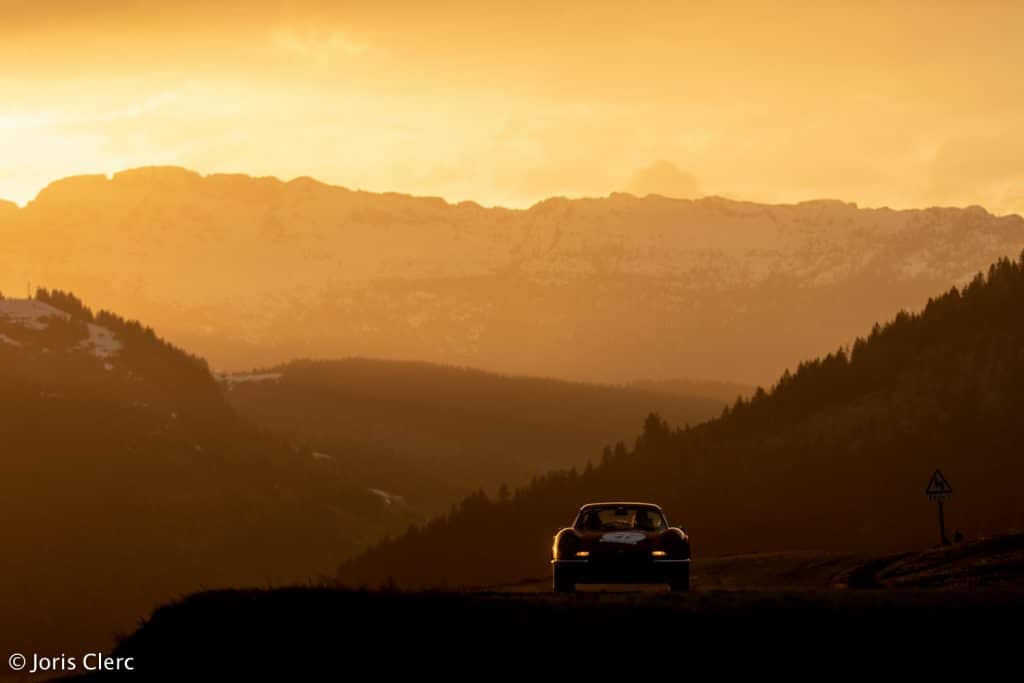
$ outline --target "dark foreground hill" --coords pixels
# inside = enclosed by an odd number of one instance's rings
[[[404,528],[412,518],[316,459],[311,452],[260,431],[236,415],[203,362],[162,341],[149,329],[105,311],[95,315],[72,296],[42,290],[35,299],[0,299],[0,546],[0,642],[11,649],[46,651],[107,644],[114,629],[127,628],[156,603],[198,588],[300,580],[312,575],[332,573],[341,560],[387,532]]]
[[[511,486],[525,485],[533,475],[556,469],[585,466],[588,458],[596,460],[601,447],[628,437],[647,414],[656,411],[678,424],[702,422],[720,414],[725,402],[690,394],[502,375],[470,369],[413,362],[350,359],[331,361],[298,361],[257,373],[224,376],[227,398],[235,410],[255,423],[316,451],[320,459],[399,504],[404,504],[424,515],[444,512],[454,502],[480,488],[496,494],[502,481]]]
[[[943,594],[846,592],[806,593],[733,593],[685,596],[618,594],[583,596],[571,600],[545,595],[484,595],[449,593],[385,593],[298,588],[273,591],[247,590],[202,593],[156,612],[150,621],[115,650],[114,657],[128,657],[141,675],[162,680],[192,680],[199,671],[203,680],[266,680],[267,675],[294,681],[344,676],[357,664],[387,675],[479,676],[487,667],[578,674],[598,669],[661,672],[685,671],[688,665],[800,669],[813,663],[820,671],[857,670],[868,665],[890,671],[919,663],[938,644],[948,644],[954,663],[983,652],[983,664],[1011,661],[1018,647],[1011,625],[1024,605],[1024,592],[948,593]],[[78,680],[132,679],[115,675],[82,677]]]
[[[555,472],[501,502],[478,495],[465,499],[453,513],[384,543],[341,567],[342,581],[371,585],[390,575],[400,586],[489,585],[544,573],[553,529],[570,522],[578,506],[592,500],[637,499],[661,502],[670,519],[689,529],[697,555],[800,549],[851,551],[907,548],[939,541],[935,505],[926,500],[923,490],[934,468],[942,468],[956,491],[946,510],[948,527],[972,537],[1024,527],[1024,510],[1018,484],[1024,480],[1024,310],[1024,263],[1002,260],[961,291],[955,289],[931,301],[920,314],[902,314],[845,350],[803,364],[792,374],[787,372],[769,392],[757,391],[750,400],[738,401],[721,419],[686,429],[675,429],[651,415],[632,452],[608,453],[601,466],[583,474]]]
[[[964,663],[976,668],[1015,657],[1015,619],[1024,605],[1024,542],[1019,534],[925,553],[901,553],[900,558],[839,556],[823,554],[745,556],[698,562],[694,570],[699,590],[689,595],[662,593],[582,593],[572,596],[523,592],[440,592],[358,591],[326,587],[217,591],[196,594],[158,609],[140,628],[122,640],[112,655],[130,659],[138,675],[171,679],[192,678],[242,680],[276,675],[288,679],[345,675],[356,663],[384,675],[482,676],[488,671],[524,668],[581,675],[584,671],[679,672],[706,666],[752,666],[764,671],[783,668],[791,673],[812,665],[817,675],[863,668],[892,673],[907,665],[915,667],[938,646],[944,647],[942,670]],[[835,588],[836,581],[851,572],[917,565],[916,576],[945,577],[942,590]],[[87,676],[83,680],[106,680],[117,676]]]

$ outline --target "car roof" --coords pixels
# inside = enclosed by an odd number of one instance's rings
[[[654,509],[661,511],[661,507],[656,504],[644,502],[618,501],[603,502],[589,503],[581,507],[580,511],[596,508],[615,507],[638,507]]]

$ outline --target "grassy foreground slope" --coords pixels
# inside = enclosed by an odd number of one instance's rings
[[[664,593],[583,593],[567,596],[525,590],[500,592],[438,592],[358,591],[328,587],[217,591],[196,594],[162,607],[116,647],[115,655],[132,658],[141,673],[179,679],[196,675],[242,681],[275,672],[283,677],[343,675],[355,660],[390,674],[430,670],[450,674],[525,667],[574,672],[618,666],[656,671],[680,671],[699,662],[760,667],[784,665],[789,672],[809,664],[850,667],[883,665],[888,672],[903,661],[918,665],[916,653],[930,651],[938,641],[961,653],[976,645],[989,663],[1013,656],[1016,651],[1014,623],[1024,603],[1024,534],[966,543],[955,547],[891,557],[812,554],[749,555],[698,562],[694,569],[698,590],[688,595]],[[904,567],[919,566],[903,577],[947,577],[941,590],[861,590],[835,588],[835,580],[866,567]]]

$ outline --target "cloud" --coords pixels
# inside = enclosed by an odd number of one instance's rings
[[[997,127],[995,121],[989,120],[990,130],[976,132],[960,132],[946,140],[938,149],[930,168],[930,178],[929,195],[939,200],[964,202],[974,197],[1002,194],[1005,185],[1021,187],[1024,176],[1024,139],[1010,127]]]
[[[694,176],[683,171],[674,164],[665,160],[658,160],[634,173],[624,189],[628,192],[641,197],[649,194],[653,194],[676,198],[691,198],[699,195],[698,185]]]
[[[271,32],[271,42],[274,47],[285,52],[326,64],[334,57],[338,56],[351,58],[363,56],[372,49],[367,43],[357,40],[341,30],[324,31],[311,29],[301,30],[290,27],[278,27]]]
[[[179,93],[172,91],[163,91],[121,108],[112,110],[95,117],[94,121],[105,122],[116,121],[126,119],[132,119],[144,116],[161,108],[168,104],[173,102],[179,97]]]

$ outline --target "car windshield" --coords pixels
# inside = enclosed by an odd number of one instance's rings
[[[635,529],[645,531],[659,531],[665,529],[667,525],[661,512],[652,508],[633,506],[611,506],[605,507],[588,509],[581,513],[577,521],[576,527],[581,530],[592,531],[629,530]]]

